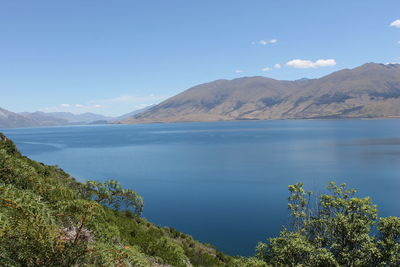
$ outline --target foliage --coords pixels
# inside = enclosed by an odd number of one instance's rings
[[[383,266],[400,266],[400,217],[388,217],[386,218],[381,218],[379,222],[378,228],[380,235],[379,240],[377,245],[380,252],[381,252],[380,265]]]
[[[138,215],[143,211],[143,199],[132,190],[124,189],[115,181],[97,182],[89,181],[83,185],[57,167],[41,164],[21,155],[13,143],[0,133],[0,266],[196,266],[227,266],[232,258],[194,240],[189,236],[168,228],[157,227]],[[135,213],[131,212],[129,208],[133,209]]]
[[[243,257],[239,257],[239,258],[234,259],[232,263],[231,264],[232,267],[270,267],[270,265],[263,261],[257,258],[253,257],[247,258]]]
[[[291,212],[292,221],[291,230],[284,228],[278,237],[269,239],[268,243],[260,243],[257,247],[257,257],[273,265],[302,266],[399,266],[400,248],[399,244],[400,232],[400,219],[396,217],[382,218],[378,220],[377,209],[369,197],[363,198],[355,198],[356,190],[352,189],[347,189],[345,184],[337,185],[331,181],[327,187],[329,193],[318,196],[315,207],[311,207],[313,193],[304,191],[302,182],[289,186],[290,195],[288,207]],[[373,231],[376,226],[379,234],[374,236]]]
[[[143,210],[144,205],[143,200],[137,193],[130,189],[123,189],[120,184],[120,183],[114,180],[109,180],[103,183],[94,181],[87,181],[85,184],[84,192],[87,197],[94,200],[99,203],[113,208],[119,210],[123,206],[126,208],[134,208],[137,214],[141,214]]]
[[[356,190],[346,188],[345,184],[337,185],[331,182],[327,187],[328,193],[317,197],[303,189],[302,183],[289,186],[290,195],[288,206],[292,217],[291,225],[283,229],[278,237],[269,239],[269,243],[258,243],[255,257],[230,257],[218,251],[211,246],[198,242],[188,235],[179,232],[172,228],[156,226],[140,216],[143,209],[143,199],[132,190],[124,189],[115,181],[80,183],[57,167],[41,164],[21,155],[13,143],[0,133],[0,266],[151,266],[256,267],[279,266],[400,266],[400,217],[378,218],[377,208],[369,198],[355,198]]]

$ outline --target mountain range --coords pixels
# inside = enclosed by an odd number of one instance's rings
[[[28,118],[24,117],[24,116],[4,109],[0,108],[0,128],[4,128],[25,127],[30,127],[35,126],[35,122]]]
[[[0,108],[0,128],[52,126],[76,124],[118,123],[192,122],[197,121],[254,120],[285,119],[354,118],[391,118],[400,117],[400,64],[384,64],[368,63],[353,69],[344,69],[318,79],[302,79],[293,81],[277,80],[260,76],[239,78],[231,80],[219,80],[195,86],[156,105],[151,106],[116,117],[108,117],[92,113],[74,114],[66,112],[58,112],[46,113],[38,111],[31,113],[16,113]]]
[[[260,76],[239,78],[231,80],[218,80],[193,87],[160,103],[152,108],[121,121],[121,123],[187,122],[192,121],[254,120],[283,119],[349,118],[377,118],[400,117],[400,64],[384,64],[368,63],[356,68],[341,70],[318,79],[303,79],[292,81],[277,80]]]
[[[52,126],[72,125],[95,124],[104,124],[111,123],[125,119],[145,111],[153,106],[152,104],[151,106],[136,110],[120,116],[116,117],[103,116],[103,115],[87,112],[88,113],[75,114],[68,112],[51,112],[47,113],[39,111],[33,112],[32,113],[26,112],[16,113],[0,108],[0,128],[8,128],[29,127]]]
[[[76,124],[86,124],[101,120],[108,121],[112,117],[107,117],[102,115],[91,113],[74,114],[67,112],[61,112],[45,113],[40,111],[29,113],[28,112],[16,113],[0,108],[0,128],[32,127],[49,126],[56,126]]]
[[[33,112],[35,113],[30,113],[31,115],[34,114],[38,114],[48,116],[50,116],[58,119],[67,121],[69,123],[89,123],[100,120],[108,120],[112,118],[113,117],[109,117],[98,114],[88,112],[79,114],[75,114],[68,112],[52,112],[48,113],[40,112]]]

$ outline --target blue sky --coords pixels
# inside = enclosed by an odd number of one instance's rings
[[[15,112],[43,110],[48,111],[94,112],[109,115],[119,115],[147,105],[159,102],[197,84],[219,79],[231,79],[244,76],[265,76],[277,79],[293,79],[319,77],[343,68],[352,68],[367,62],[400,62],[400,9],[400,0],[338,0],[332,1],[310,0],[298,1],[294,0],[264,1],[259,0],[237,1],[213,0],[160,0],[156,1],[116,0],[58,0],[12,1],[0,0],[0,106]]]

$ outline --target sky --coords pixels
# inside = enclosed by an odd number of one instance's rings
[[[209,0],[145,0],[56,0],[0,0],[0,107],[16,112],[31,112],[39,110],[47,112],[64,111],[76,113],[91,112],[112,116],[120,115],[161,101],[198,84],[220,79],[231,79],[247,76],[264,76],[276,79],[291,80],[303,78],[317,78],[344,68],[353,68],[368,62],[387,63],[400,61],[400,0],[338,0],[332,1],[310,0],[249,0],[245,1]]]

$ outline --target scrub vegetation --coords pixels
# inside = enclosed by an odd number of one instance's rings
[[[311,192],[306,192],[301,183],[289,186],[289,210],[291,211],[292,223],[283,229],[279,236],[258,244],[254,257],[234,257],[223,254],[211,246],[198,242],[188,235],[179,232],[171,228],[156,226],[140,216],[144,206],[143,199],[133,190],[125,189],[116,181],[94,182],[80,183],[59,168],[42,164],[21,155],[12,141],[0,133],[0,266],[179,266],[217,266],[248,267],[283,266],[400,266],[400,221],[399,217],[378,218],[377,208],[369,198],[357,198],[355,189],[347,189],[345,185],[328,184],[328,193],[314,197]]]

